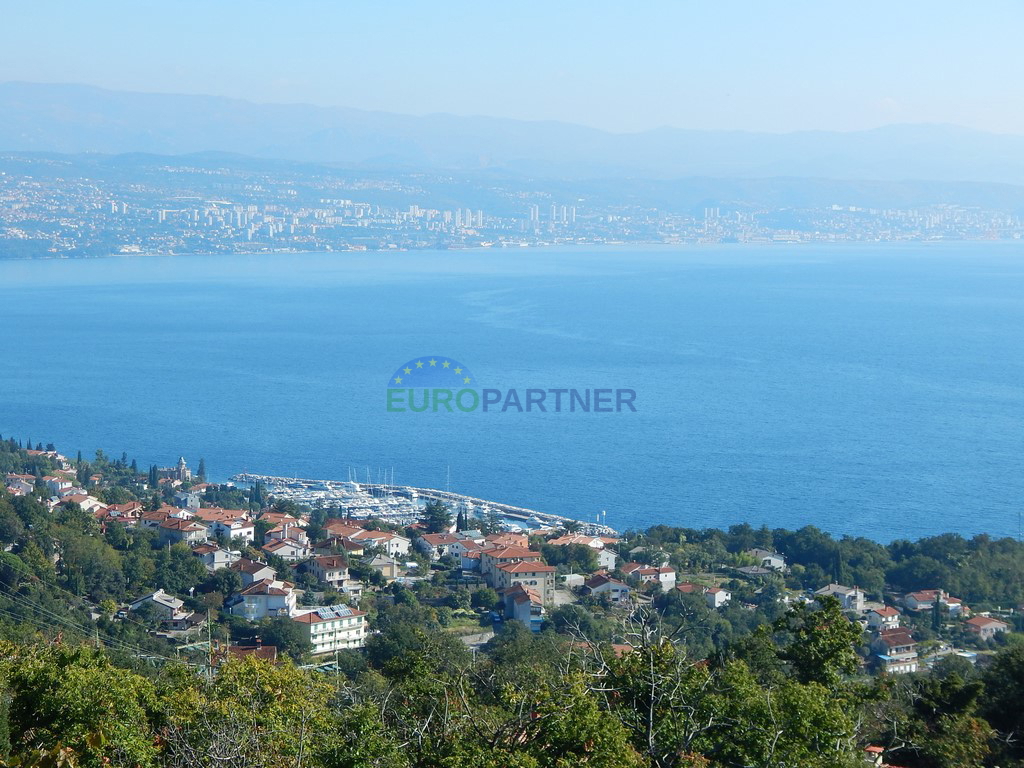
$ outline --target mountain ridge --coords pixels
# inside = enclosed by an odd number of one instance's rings
[[[779,134],[737,130],[713,131],[664,127],[636,133],[615,133],[559,121],[530,121],[482,116],[465,117],[441,113],[421,116],[304,104],[264,104],[221,96],[116,91],[87,85],[0,82],[0,151],[122,154],[132,152],[177,155],[208,151],[232,152],[259,158],[459,170],[496,169],[519,175],[546,178],[638,178],[669,179],[698,176],[736,178],[806,177],[890,181],[910,179],[1024,184],[1024,135],[990,133],[951,124],[898,124],[857,131],[810,130]]]

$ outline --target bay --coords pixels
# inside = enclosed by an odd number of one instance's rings
[[[0,262],[0,434],[91,452],[96,448],[166,466],[184,454],[194,467],[201,455],[217,480],[240,471],[336,479],[394,472],[395,482],[455,491],[584,519],[607,509],[607,523],[621,529],[662,523],[699,527],[739,523],[795,528],[805,525],[885,541],[950,531],[1018,536],[1024,493],[1024,249],[1016,243],[577,248],[116,258],[74,261]],[[630,388],[636,391],[636,413],[386,412],[387,383],[399,364],[430,356],[458,361],[474,372],[474,386],[499,389]]]

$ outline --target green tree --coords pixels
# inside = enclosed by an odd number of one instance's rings
[[[472,607],[479,609],[492,609],[498,604],[498,595],[495,590],[489,587],[484,587],[474,591],[471,596],[470,601]]]
[[[839,601],[830,595],[819,599],[820,609],[815,610],[804,604],[796,605],[774,623],[773,628],[782,638],[781,659],[787,662],[794,678],[801,683],[815,682],[830,688],[835,688],[844,675],[850,675],[856,671],[858,662],[855,648],[860,642],[861,630],[844,616]]]
[[[278,617],[265,620],[260,625],[260,636],[264,645],[277,647],[280,653],[286,654],[296,661],[302,661],[312,650],[312,646],[306,638],[302,628],[296,621],[286,617]]]
[[[26,755],[33,749],[52,749],[62,746],[72,749],[84,766],[97,767],[105,764],[151,766],[156,764],[157,751],[148,717],[157,707],[155,690],[149,681],[131,672],[112,666],[102,653],[85,648],[59,645],[48,647],[22,648],[3,648],[0,672],[6,682],[10,702],[8,715],[13,738],[12,753]]]
[[[451,508],[446,504],[438,500],[430,500],[426,504],[424,509],[423,520],[427,528],[428,533],[437,533],[446,532],[450,530],[452,523]]]

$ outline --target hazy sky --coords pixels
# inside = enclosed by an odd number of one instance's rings
[[[976,3],[906,0],[871,2],[728,0],[636,2],[486,2],[363,2],[168,0],[161,2],[31,0],[0,5],[0,80],[78,82],[119,89],[223,95],[264,102],[302,102],[421,114],[435,112],[571,121],[616,131],[642,130],[662,126],[780,131],[803,129],[858,129],[899,122],[945,122],[1001,132],[1024,133],[1024,1],[1008,0]]]

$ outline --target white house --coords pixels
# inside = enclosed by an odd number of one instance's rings
[[[316,577],[318,581],[329,584],[335,587],[341,587],[349,577],[348,561],[343,557],[335,555],[327,555],[313,558],[305,566],[308,571]]]
[[[288,582],[269,579],[264,579],[248,585],[235,597],[231,599],[229,609],[232,614],[242,616],[248,620],[253,621],[269,617],[290,617],[296,614],[296,598],[293,585]]]
[[[886,606],[882,608],[870,610],[867,614],[867,626],[873,630],[888,629],[900,628],[900,612],[896,609],[890,606]]]
[[[518,620],[534,631],[539,631],[544,614],[544,603],[540,595],[535,590],[519,585],[505,589],[503,594],[504,608],[504,618]]]
[[[994,618],[982,616],[978,616],[967,620],[965,623],[967,629],[971,632],[978,635],[981,640],[988,640],[994,638],[997,634],[1009,631],[1009,624],[1003,621]]]
[[[239,517],[232,519],[217,519],[209,523],[210,536],[222,536],[229,541],[236,539],[240,539],[247,543],[252,543],[255,538],[255,526],[253,522],[243,517]]]
[[[854,611],[859,613],[864,610],[865,594],[862,590],[856,587],[848,587],[835,583],[831,583],[827,586],[815,591],[815,596],[832,596],[838,599],[843,609],[847,611]]]
[[[261,548],[264,552],[278,556],[287,561],[298,561],[309,557],[311,553],[308,545],[292,539],[274,539]]]
[[[676,583],[676,572],[669,566],[653,567],[634,562],[623,565],[621,569],[628,579],[642,583],[657,583],[665,590],[672,589]]]
[[[916,672],[918,668],[918,655],[916,651],[916,642],[905,628],[881,629],[872,641],[870,647],[876,654],[875,659],[879,669],[890,674],[904,674]]]
[[[269,529],[264,536],[264,544],[270,544],[275,541],[288,540],[296,541],[308,547],[309,543],[308,537],[304,529],[297,524],[290,523],[286,522]]]
[[[731,601],[731,593],[727,590],[717,587],[709,587],[704,592],[705,598],[707,603],[710,608],[715,609],[722,607]]]
[[[338,650],[363,647],[367,635],[365,613],[342,605],[301,609],[292,619],[302,628],[307,641],[311,644],[313,656],[332,653]]]
[[[366,546],[379,546],[391,557],[405,556],[409,554],[411,543],[410,539],[390,532],[382,531],[371,531],[362,529],[346,538],[352,541],[356,541]]]
[[[617,559],[617,553],[610,549],[604,548],[597,551],[597,559],[599,568],[607,570],[614,570]]]
[[[903,598],[903,602],[907,609],[913,611],[921,611],[933,609],[937,597],[941,606],[946,609],[951,617],[966,615],[966,609],[961,599],[949,595],[944,590],[923,590],[909,593]]]
[[[272,580],[276,578],[276,571],[268,565],[258,561],[254,561],[247,558],[242,558],[229,566],[230,569],[238,573],[244,587],[248,586],[255,582],[268,579]]]
[[[464,550],[462,546],[462,540],[450,533],[438,533],[434,534],[425,534],[416,539],[416,545],[419,550],[430,556],[433,561],[449,555],[455,555],[457,550],[459,558]]]
[[[215,571],[222,568],[226,568],[241,559],[241,554],[237,551],[228,550],[214,544],[203,544],[192,549],[193,554],[200,558],[206,568],[211,571]]]
[[[605,575],[596,575],[584,582],[584,590],[589,594],[598,596],[603,595],[607,595],[612,602],[622,602],[628,600],[631,590],[629,585]]]
[[[159,524],[160,542],[169,543],[185,542],[188,546],[192,546],[203,543],[207,540],[207,534],[208,530],[206,526],[193,520],[174,518],[168,518]]]
[[[760,548],[753,548],[743,553],[755,559],[760,567],[771,570],[780,571],[786,570],[785,558],[782,554]]]
[[[153,605],[159,615],[165,620],[171,620],[183,612],[184,602],[167,593],[162,588],[136,599],[128,605],[128,611],[136,611],[144,605]]]

